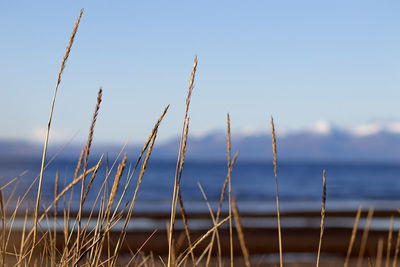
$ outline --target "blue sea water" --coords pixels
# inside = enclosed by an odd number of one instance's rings
[[[400,164],[395,163],[341,162],[278,162],[278,175],[279,195],[283,208],[320,209],[322,193],[322,171],[326,169],[327,191],[327,205],[334,206],[339,209],[360,204],[367,205],[380,205],[384,208],[396,208],[400,201]],[[256,211],[273,210],[275,203],[275,180],[272,162],[260,161],[243,161],[239,159],[232,172],[232,194],[237,198],[241,211]],[[204,199],[199,188],[199,183],[203,188],[209,201],[215,206],[220,197],[222,186],[227,174],[227,165],[225,161],[190,161],[185,163],[181,183],[182,197],[188,209],[207,211]],[[169,210],[172,195],[176,162],[172,160],[164,160],[150,159],[140,188],[135,210]],[[0,185],[3,186],[15,177],[18,177],[15,182],[3,190],[6,196],[13,194],[13,199],[23,195],[40,171],[40,161],[29,159],[2,159],[0,163]],[[42,196],[43,206],[54,198],[54,184],[56,172],[60,173],[60,190],[72,180],[76,164],[75,160],[60,159],[53,161],[45,171]],[[94,202],[108,171],[114,162],[105,160],[98,173],[87,200],[87,208]],[[137,170],[129,187],[123,205],[131,199],[137,182]],[[135,160],[128,163],[118,191],[120,195]],[[80,191],[80,185],[76,187],[72,200],[72,208],[77,210]],[[33,203],[36,198],[37,184],[34,185],[27,195],[27,203]],[[116,167],[113,168],[108,183],[111,189]],[[91,159],[89,167],[97,163]]]

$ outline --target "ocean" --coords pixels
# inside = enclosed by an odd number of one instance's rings
[[[327,208],[340,210],[347,209],[353,209],[359,205],[368,206],[372,205],[381,209],[395,209],[400,206],[400,164],[396,163],[346,162],[278,162],[278,176],[279,196],[283,210],[320,210],[322,195],[322,171],[326,169],[327,195]],[[232,194],[236,197],[241,211],[256,212],[273,211],[275,207],[275,180],[272,162],[268,161],[241,161],[239,158],[231,173],[232,185]],[[225,161],[191,161],[185,162],[181,183],[181,191],[186,210],[194,212],[206,212],[208,208],[198,186],[202,186],[209,201],[213,207],[217,205],[223,184],[227,174],[227,165]],[[135,210],[150,212],[169,211],[171,202],[176,164],[175,160],[166,160],[150,159],[140,188]],[[0,160],[0,185],[3,186],[16,177],[15,181],[3,190],[5,197],[11,196],[14,201],[25,193],[39,172],[40,168],[40,160],[11,158]],[[75,170],[76,160],[58,159],[49,165],[45,171],[43,180],[42,203],[43,208],[54,199],[54,183],[57,170],[60,175],[60,190],[71,181]],[[114,162],[105,160],[88,195],[87,202],[85,209],[89,210],[95,201],[108,171]],[[119,196],[135,162],[128,159],[128,163],[118,191]],[[26,203],[27,207],[31,207],[36,200],[37,188],[37,182],[28,193]],[[124,205],[131,199],[136,185],[138,169],[123,201]],[[77,211],[80,194],[80,184],[74,190],[72,200],[72,209]],[[115,173],[115,166],[108,182],[110,189]],[[95,165],[96,161],[90,160],[89,167]],[[12,210],[12,204],[7,208]],[[65,202],[69,200],[68,194]]]

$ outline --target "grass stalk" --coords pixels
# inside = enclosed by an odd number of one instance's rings
[[[393,228],[393,221],[394,219],[393,214],[391,217],[389,230],[388,234],[387,247],[386,259],[385,263],[385,267],[389,267],[390,261],[390,256],[392,244]]]
[[[233,211],[236,228],[238,233],[239,241],[244,258],[246,267],[250,267],[251,266],[250,264],[249,253],[245,243],[244,235],[242,225],[241,225],[239,212],[237,206],[236,200],[234,197],[232,202],[233,206]]]
[[[193,67],[190,80],[189,85],[186,101],[186,106],[180,142],[176,167],[174,185],[172,201],[171,208],[171,215],[169,228],[168,245],[169,249],[167,267],[171,267],[172,259],[172,239],[175,220],[176,211],[177,205],[177,200],[179,188],[179,178],[180,167],[182,163],[183,146],[184,139],[189,109],[192,92],[194,87],[194,83],[197,66],[197,56],[194,59]]]
[[[1,236],[2,238],[2,259],[1,263],[3,267],[4,266],[6,265],[6,213],[4,203],[3,194],[1,190],[0,191],[0,206],[1,210],[2,232]]]
[[[178,267],[184,263],[191,251],[192,251],[203,241],[212,233],[216,230],[214,229],[217,228],[229,220],[229,216],[224,219],[220,221],[217,225],[215,225],[210,229],[201,237],[193,244],[191,249],[188,249],[185,253],[185,255],[180,261],[177,265],[177,267]]]
[[[202,194],[205,201],[211,217],[214,227],[218,223],[213,213],[211,206],[205,193],[203,188],[199,182],[198,181],[198,186]],[[218,245],[218,252],[219,250],[218,258],[219,266],[222,266],[221,257],[221,251],[218,233],[217,235]],[[210,251],[208,252],[212,251],[210,250],[213,243],[214,242],[210,242],[204,252]],[[216,229],[212,236],[213,237],[216,235],[214,234],[219,232]],[[207,259],[206,265],[207,267],[209,263],[209,259]],[[199,259],[196,263],[197,264],[199,263]]]
[[[324,223],[326,208],[326,173],[324,169],[323,171],[323,189],[322,202],[321,215],[320,234],[318,249],[317,258],[316,267],[319,267],[320,257],[321,248],[322,244],[322,240],[324,231]]]
[[[38,219],[39,207],[40,200],[42,187],[44,167],[47,152],[47,148],[50,130],[53,114],[54,107],[57,93],[59,85],[61,81],[61,77],[67,60],[69,56],[73,42],[83,13],[83,9],[81,9],[80,13],[76,22],[69,40],[69,42],[64,55],[59,72],[51,106],[49,119],[47,125],[45,141],[43,151],[42,158],[41,167],[38,185],[38,189],[36,202],[35,209],[34,220],[33,243],[28,263],[29,266],[36,240]]]
[[[216,216],[216,223],[218,223],[223,203],[226,190],[230,176],[230,174],[236,162],[238,155],[239,152],[236,152],[232,160],[231,161],[230,167],[227,172],[226,178],[223,185],[221,192],[220,197],[218,208]],[[211,255],[215,238],[216,237],[217,237],[218,245],[218,252],[219,266],[222,267],[221,256],[222,258],[221,252],[220,243],[218,240],[219,238],[218,231],[217,227],[215,231],[212,235],[210,243],[210,247],[206,263],[206,267],[208,267],[211,259]]]
[[[169,107],[169,104],[164,110],[154,127],[151,134],[150,133],[149,143],[145,145],[141,153],[139,158],[141,158],[144,152],[145,148],[147,148],[147,153],[141,168],[137,182],[133,198],[131,201],[127,215],[125,220],[124,225],[119,238],[115,247],[114,254],[114,258],[113,263],[115,263],[119,249],[126,236],[126,228],[130,220],[136,201],[137,194],[139,190],[149,159],[155,142],[157,136],[158,128],[166,113]],[[138,160],[134,169],[135,170],[137,165],[138,165],[140,160]],[[128,180],[130,181],[132,175]]]
[[[169,108],[168,104],[164,109],[161,115],[154,126],[151,132],[151,133],[145,143],[138,158],[132,171],[128,178],[127,183],[126,181],[125,186],[120,198],[117,204],[114,212],[112,218],[116,215],[117,211],[121,204],[129,185],[130,184],[134,174],[135,174],[136,170],[140,163],[146,151],[149,147],[150,143],[153,142],[154,136],[157,134],[158,128],[160,124],[167,112]]]
[[[120,247],[124,241],[125,240],[126,232],[126,228],[129,222],[132,215],[133,209],[135,205],[137,193],[141,183],[150,155],[155,141],[156,135],[154,135],[152,140],[151,141],[145,160],[142,166],[141,172],[140,172],[137,184],[135,191],[134,196],[131,202],[128,213],[125,220],[124,225],[119,238],[115,247],[114,253],[113,260],[111,265],[113,266],[115,264],[118,254]]]
[[[24,250],[25,236],[27,223],[28,213],[28,209],[26,208],[24,220],[24,223],[22,231],[22,235],[20,245],[20,247],[18,261],[20,264],[21,267],[22,265],[22,255],[24,255]]]
[[[355,239],[358,227],[360,216],[361,216],[362,206],[359,206],[356,216],[350,240],[349,245],[346,256],[344,264],[344,267],[346,267],[348,266],[351,254]]]
[[[121,178],[126,165],[127,157],[127,155],[125,154],[121,162],[118,166],[116,175],[112,186],[109,200],[107,205],[106,212],[108,214],[110,213],[119,185],[120,178]]]
[[[277,157],[276,140],[275,129],[273,117],[271,115],[271,123],[272,141],[273,157],[274,173],[275,177],[276,195],[277,215],[278,230],[279,250],[280,263],[280,267],[283,267],[282,246],[281,226],[280,219],[279,198],[278,189],[278,185],[277,164]]]
[[[398,233],[396,242],[395,251],[394,253],[392,266],[395,267],[397,266],[397,262],[400,246],[400,230],[398,230]]]
[[[371,206],[369,209],[367,216],[366,222],[363,233],[361,241],[360,250],[358,258],[356,267],[362,267],[363,265],[364,256],[367,243],[370,225],[373,216],[374,210],[375,209]]]
[[[182,219],[184,224],[186,239],[187,237],[188,246],[190,250],[192,245],[191,242],[190,232],[187,219],[187,215],[185,210],[180,192],[178,192],[178,199],[181,212]],[[191,250],[191,258],[193,266],[197,266],[193,250]]]
[[[100,87],[97,97],[97,101],[94,113],[92,119],[89,131],[88,139],[85,148],[85,157],[83,171],[83,175],[84,173],[81,183],[81,192],[79,209],[78,214],[78,227],[76,239],[76,255],[79,259],[80,249],[81,227],[82,211],[85,199],[84,197],[86,172],[88,164],[88,160],[93,139],[94,129],[97,120],[98,114],[98,113],[102,99],[102,88]]]
[[[189,250],[191,247],[191,242],[189,226],[188,227],[187,218],[186,211],[185,211],[180,190],[177,190],[178,196],[178,201],[181,212],[182,219],[184,224],[185,232],[188,242]],[[186,125],[184,135],[182,152],[182,156],[180,164],[179,171],[178,185],[180,185],[182,174],[184,162],[186,151],[187,140],[189,127],[189,118],[187,118],[186,123]],[[196,266],[196,262],[193,251],[191,251],[191,258],[193,266]]]
[[[233,254],[233,239],[232,220],[232,208],[231,187],[231,172],[228,170],[231,170],[230,166],[231,162],[231,145],[230,124],[230,117],[228,112],[227,117],[227,156],[228,176],[228,191],[229,211],[229,222],[230,252],[230,263],[231,267],[235,266],[234,265]]]
[[[54,240],[53,247],[53,252],[52,259],[54,260],[52,263],[53,266],[55,266],[56,252],[57,240],[56,242],[57,230],[57,217],[58,201],[54,201],[54,217],[53,224],[54,222],[53,229],[53,242]],[[59,180],[59,172],[57,171],[56,173],[54,191],[54,199],[56,199],[58,194]]]

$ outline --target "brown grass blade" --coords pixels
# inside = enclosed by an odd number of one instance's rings
[[[50,211],[53,206],[55,201],[57,201],[66,194],[69,190],[73,189],[76,184],[82,179],[83,175],[82,173],[78,178],[73,181],[64,188],[57,197],[47,208],[39,218],[37,219],[38,223],[41,222],[46,215]],[[29,232],[26,238],[26,243],[31,236],[32,236],[34,232],[34,228],[32,228]],[[86,174],[87,175],[91,173],[95,170],[96,166],[94,166],[87,171]],[[69,218],[68,214],[66,214],[66,222],[70,221],[69,220]],[[67,213],[69,212],[69,207],[66,212]],[[68,223],[65,223],[65,226],[68,226]]]
[[[231,162],[230,167],[227,172],[227,175],[222,188],[219,203],[217,212],[216,217],[216,222],[218,222],[220,215],[223,203],[226,190],[226,189],[228,185],[230,174],[236,162],[237,157],[239,152],[236,152]],[[215,237],[217,237],[217,242],[219,238],[218,231],[218,229],[216,229],[211,238],[209,251],[206,263],[206,267],[208,267],[210,263],[212,250]],[[220,244],[218,241],[218,250],[219,266],[222,267],[221,256],[222,258]]]
[[[153,236],[157,231],[157,229],[153,231],[150,235],[144,242],[138,250],[132,257],[128,263],[127,262],[126,267],[130,267],[129,266],[135,258],[137,255],[143,248],[147,243]]]
[[[271,115],[271,125],[272,139],[273,157],[274,173],[275,177],[276,193],[277,216],[278,229],[279,249],[280,263],[280,267],[283,267],[282,248],[281,226],[280,221],[279,197],[278,192],[278,185],[277,164],[277,158],[276,141],[275,130],[273,118]]]
[[[400,246],[400,230],[398,230],[398,233],[396,243],[395,250],[393,258],[393,262],[392,266],[395,267],[397,266],[397,262]]]
[[[216,225],[210,229],[200,238],[194,243],[191,249],[192,250],[196,249],[197,246],[203,241],[212,233],[216,230],[214,229],[217,228],[223,224],[227,221],[229,220],[229,216],[228,216]],[[179,267],[186,260],[190,253],[190,252],[189,248],[185,255],[182,259],[177,265],[177,267]]]
[[[120,199],[108,224],[116,218],[117,211],[120,204],[136,169],[140,162],[142,157],[147,149],[147,153],[143,163],[141,169],[138,179],[135,191],[132,201],[130,203],[129,210],[125,219],[124,225],[119,238],[115,247],[113,261],[109,264],[112,266],[116,261],[117,256],[119,249],[119,247],[122,243],[125,237],[126,233],[126,228],[130,219],[131,218],[137,195],[143,176],[147,166],[148,161],[152,151],[154,143],[156,139],[158,128],[168,109],[169,105],[165,109],[155,125],[151,133],[142,150],[134,168],[126,183]],[[99,253],[93,248],[90,253],[91,264],[96,266],[99,259]],[[98,232],[96,227],[95,231],[95,235],[100,233]],[[99,218],[99,222],[104,220]],[[106,229],[111,226],[107,225]]]
[[[322,244],[322,240],[324,231],[324,222],[326,207],[325,208],[326,200],[326,173],[324,169],[323,171],[323,192],[322,201],[321,216],[320,235],[318,250],[317,258],[316,267],[319,267],[320,257],[321,248]]]
[[[36,239],[38,219],[39,207],[42,186],[43,174],[47,150],[49,135],[53,114],[54,107],[57,93],[58,89],[61,79],[62,73],[65,67],[66,62],[69,56],[74,39],[81,19],[83,13],[83,9],[81,9],[80,13],[76,22],[74,28],[70,37],[69,42],[64,55],[59,72],[51,106],[49,119],[47,125],[45,141],[42,158],[41,169],[39,179],[37,198],[35,207],[34,226],[33,239],[33,243],[30,256],[28,261],[28,265],[29,265],[35,245]]]
[[[22,262],[22,255],[24,255],[24,249],[25,237],[26,229],[28,214],[28,209],[26,208],[24,220],[24,225],[23,225],[21,241],[20,246],[20,250],[18,260],[18,262]]]
[[[214,226],[218,223],[213,213],[211,206],[205,193],[203,188],[199,182],[198,181],[198,186],[202,194],[207,206],[210,215],[213,222]],[[219,239],[218,230],[216,229],[212,236],[213,238],[215,235],[217,236],[218,248],[219,255],[218,256],[219,266],[222,266],[221,251]],[[206,253],[208,249],[209,253],[210,253],[213,242],[211,241],[207,248],[204,252]],[[196,262],[197,265],[200,261],[201,256]],[[206,265],[207,267],[209,263],[209,259],[207,259]]]
[[[2,214],[1,218],[2,222],[2,262],[1,260],[2,266],[4,266],[6,265],[6,213],[4,204],[3,195],[2,191],[0,189],[0,205]]]
[[[83,174],[87,170],[88,160],[93,139],[94,129],[97,119],[100,106],[102,99],[102,88],[100,87],[98,92],[96,106],[95,105],[95,110],[93,114],[91,123],[89,131],[88,138],[86,145],[85,154],[84,168]],[[85,178],[84,177],[82,181],[84,181]]]
[[[230,124],[230,117],[228,112],[227,117],[227,155],[228,175],[228,191],[229,211],[229,226],[230,246],[230,263],[231,267],[235,266],[234,265],[233,256],[233,239],[232,220],[232,206],[231,185],[231,172],[228,170],[231,170],[230,166],[231,162],[231,145]]]
[[[85,148],[85,157],[83,171],[84,176],[83,176],[81,184],[81,192],[79,209],[78,214],[78,227],[76,245],[76,252],[77,258],[79,258],[80,250],[81,225],[82,213],[82,209],[84,204],[85,198],[84,199],[86,171],[88,164],[88,160],[92,143],[93,139],[94,129],[97,119],[98,115],[98,113],[102,99],[102,88],[100,87],[97,97],[97,101],[94,113],[92,119],[89,131],[88,139]]]
[[[121,178],[126,165],[127,155],[125,154],[123,158],[121,163],[119,164],[115,178],[113,184],[111,191],[110,197],[107,205],[106,212],[107,213],[109,213],[113,204],[119,184],[120,178]]]
[[[108,244],[107,248],[108,252],[108,258],[110,258],[110,254],[111,254],[109,242],[110,242],[109,237],[109,232],[110,230],[116,222],[117,221],[113,222],[110,218],[110,213],[113,205],[117,190],[119,186],[119,182],[122,175],[125,167],[126,165],[127,155],[125,154],[121,162],[118,166],[117,172],[115,176],[113,184],[111,189],[110,196],[107,202],[106,209],[104,213],[104,219],[105,219],[107,223],[105,227],[101,227],[99,232],[101,232],[101,239],[99,243],[99,257],[102,250],[105,238],[106,236],[107,238]],[[112,261],[110,261],[110,266],[113,266]],[[94,264],[98,266],[98,263]],[[99,260],[98,258],[97,261]]]
[[[64,188],[57,196],[51,204],[49,204],[49,205],[38,220],[39,223],[44,217],[51,209],[56,201],[60,201],[58,200],[65,195],[69,190],[73,189],[76,184],[83,178],[83,174],[82,174],[65,187]],[[89,174],[94,172],[95,170],[99,168],[99,163],[101,164],[101,157],[100,161],[97,165],[93,167],[86,171],[86,175],[90,175]]]
[[[363,265],[364,256],[367,243],[370,225],[373,216],[374,210],[375,209],[371,206],[369,209],[367,216],[366,225],[365,225],[361,241],[360,250],[360,252],[358,258],[356,267],[362,267]]]
[[[55,266],[56,253],[56,249],[57,239],[56,240],[57,232],[57,217],[58,201],[55,201],[54,204],[54,213],[53,224],[54,222],[53,229],[53,241],[54,241],[53,245],[53,249],[52,260],[54,260],[52,263],[53,266]],[[54,198],[55,200],[58,194],[59,180],[59,172],[57,171],[56,173],[54,191]]]
[[[168,240],[169,244],[169,249],[167,267],[171,267],[172,259],[172,238],[175,220],[176,211],[177,205],[177,200],[179,188],[179,174],[182,158],[182,154],[184,153],[183,149],[183,145],[188,115],[189,108],[190,104],[191,96],[194,86],[195,75],[197,67],[197,57],[195,57],[193,67],[189,84],[188,92],[186,100],[186,106],[181,137],[178,155],[175,174],[175,179],[174,184],[173,195],[171,207],[171,214],[170,223],[169,227],[170,227]]]
[[[78,177],[80,168],[81,168],[81,165],[85,154],[86,148],[86,147],[85,145],[82,149],[80,156],[77,163],[77,167],[76,165],[73,181],[74,180]]]
[[[187,222],[187,216],[184,207],[181,195],[179,190],[177,190],[178,194],[178,202],[180,207],[182,219],[184,223],[185,232],[188,243],[189,249],[191,248],[191,244],[190,231]],[[182,156],[179,169],[178,184],[179,185],[181,180],[183,169],[184,162],[186,151],[187,140],[189,127],[189,118],[187,118],[186,123],[186,125],[184,135],[182,152]],[[191,257],[193,265],[194,266],[196,266],[196,262],[193,251],[191,253]]]
[[[189,116],[186,121],[184,135],[183,143],[182,148],[182,154],[180,162],[178,178],[178,185],[180,185],[180,183],[182,176],[183,168],[185,159],[186,151],[187,141],[189,129]]]
[[[393,221],[394,219],[393,214],[391,217],[389,230],[387,243],[387,247],[386,260],[385,267],[389,267],[390,261],[390,255],[392,243],[393,227]]]
[[[124,225],[119,238],[115,247],[114,254],[114,259],[111,265],[114,265],[116,261],[118,254],[120,246],[121,246],[125,239],[126,233],[126,228],[129,222],[132,215],[133,209],[135,205],[136,201],[137,194],[143,178],[144,173],[145,173],[148,162],[154,145],[155,140],[156,140],[158,128],[157,128],[152,138],[144,161],[141,168],[141,172],[140,172],[135,190],[134,195],[129,208],[128,213],[125,220]]]
[[[355,239],[357,231],[359,220],[361,215],[362,207],[363,206],[359,206],[356,216],[355,221],[354,223],[351,237],[344,264],[344,267],[347,267],[348,265],[351,254]]]
[[[234,197],[232,202],[233,206],[233,210],[234,218],[239,239],[240,244],[244,258],[246,267],[250,267],[251,266],[250,264],[249,253],[245,243],[244,235],[242,227],[240,220],[240,217],[239,212],[237,206],[236,200]]]
[[[104,154],[103,153],[100,159],[95,167],[94,171],[93,171],[91,179],[90,179],[85,191],[85,193],[83,197],[83,201],[84,203],[86,199],[92,185],[95,178],[100,167],[102,163]]]
[[[180,192],[178,192],[178,199],[181,212],[182,219],[184,224],[185,232],[186,237],[188,242],[188,246],[191,251],[191,258],[193,265],[193,266],[197,266],[193,251],[191,249],[192,244],[191,243],[190,232],[187,220],[187,215],[185,210]]]
[[[117,211],[121,203],[131,181],[136,170],[140,163],[142,158],[157,132],[160,124],[167,112],[169,108],[168,104],[164,109],[161,115],[156,123],[153,128],[141,151],[141,152],[129,177],[126,183],[118,203],[117,203],[115,212],[113,214],[112,218],[116,215],[116,211]]]

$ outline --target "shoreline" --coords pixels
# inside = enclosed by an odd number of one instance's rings
[[[138,213],[134,214],[128,226],[126,240],[121,249],[122,254],[139,249],[146,254],[152,252],[156,255],[165,255],[168,251],[167,231],[166,226],[170,218],[168,213]],[[281,212],[282,241],[284,253],[313,253],[317,251],[320,232],[320,212]],[[243,211],[240,215],[246,244],[251,255],[258,255],[273,254],[278,252],[278,235],[275,214],[247,213]],[[355,218],[356,211],[326,211],[325,227],[322,245],[322,253],[343,257],[347,251]],[[370,226],[368,240],[365,253],[367,257],[375,257],[379,239],[387,240],[391,216],[396,214],[398,210],[376,210]],[[206,213],[188,213],[188,222],[192,242],[198,239],[212,227],[210,215]],[[174,234],[175,242],[181,242],[180,247],[187,248],[186,240],[181,215],[177,213]],[[220,236],[222,255],[225,256],[229,255],[229,224],[225,223],[218,230]],[[22,233],[23,219],[17,216],[14,223],[9,246],[11,248],[15,245],[19,244]],[[353,256],[357,256],[360,248],[362,233],[365,227],[367,211],[363,209],[353,249]],[[64,246],[63,219],[61,215],[57,220],[57,248]],[[120,234],[123,219],[109,231],[110,244],[115,244]],[[40,223],[42,234],[48,229],[54,230],[53,218],[49,217],[48,221]],[[234,228],[234,254],[241,253],[237,232]],[[209,238],[196,248],[195,254],[200,254],[208,246]],[[400,229],[400,222],[395,221],[393,228],[393,236],[395,237]],[[73,224],[75,214],[71,214],[70,232]],[[85,226],[88,217],[84,217],[82,221]],[[220,218],[226,218],[227,214],[222,214]],[[89,224],[89,233],[93,226]],[[152,238],[146,241],[152,234]],[[27,229],[31,228],[28,223]],[[396,249],[393,244],[392,250]],[[95,219],[91,220],[95,223]]]
[[[129,253],[130,250],[137,251],[140,247],[142,252],[147,253],[151,252],[157,255],[164,255],[168,253],[167,231],[164,226],[164,229],[158,229],[154,234],[153,231],[127,231],[126,240],[121,248],[121,253]],[[320,231],[320,228],[289,228],[282,226],[282,240],[284,253],[312,253],[317,251]],[[276,228],[251,228],[243,227],[244,236],[247,247],[251,255],[256,255],[273,254],[278,252],[278,233]],[[322,253],[333,254],[339,256],[345,256],[351,235],[352,229],[339,227],[326,227],[324,231],[324,236],[322,246]],[[366,250],[366,256],[375,257],[378,239],[386,239],[388,235],[388,230],[376,230],[370,229]],[[229,255],[229,228],[224,227],[218,230],[220,236],[222,255],[225,256]],[[19,230],[12,230],[9,244],[10,248],[19,244],[23,232]],[[187,248],[187,245],[183,229],[176,228],[174,232],[174,238],[181,243],[180,247]],[[360,247],[362,230],[360,229],[357,234],[353,249],[354,255],[357,255]],[[208,230],[197,230],[191,229],[190,233],[192,240],[198,240]],[[234,229],[233,243],[234,241],[234,253],[242,254],[236,231]],[[121,232],[113,230],[109,232],[110,243],[115,244]],[[64,244],[64,233],[61,231],[57,231],[57,247],[61,248]],[[208,245],[209,239],[199,245],[195,251],[197,255],[201,254]],[[392,247],[392,254],[394,251],[394,247]]]

